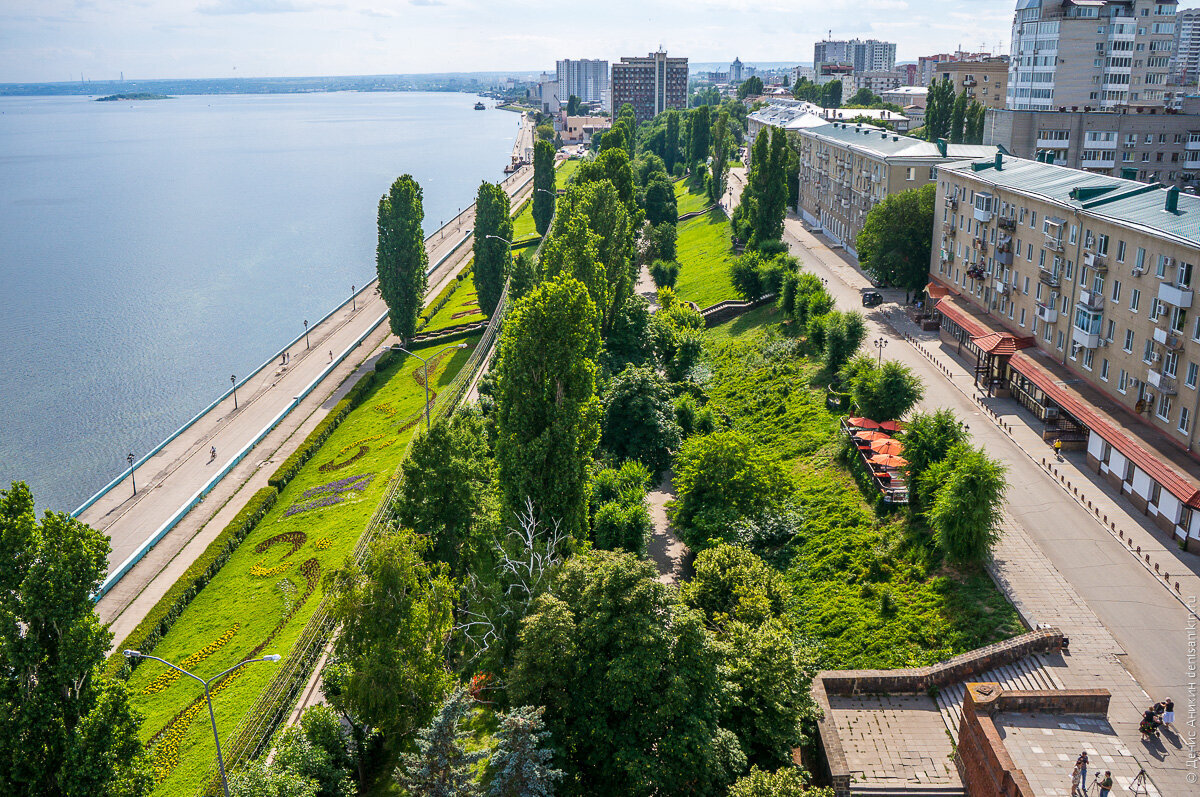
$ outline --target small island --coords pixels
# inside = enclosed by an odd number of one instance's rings
[[[98,98],[96,101],[103,102],[125,100],[161,100],[173,98],[171,96],[153,93],[122,93],[110,95]]]

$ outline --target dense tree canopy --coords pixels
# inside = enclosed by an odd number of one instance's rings
[[[512,262],[510,243],[513,237],[513,226],[509,197],[500,185],[486,182],[482,182],[477,192],[473,249],[474,255],[474,279],[480,308],[483,313],[490,316],[498,305]]]
[[[554,159],[555,152],[552,143],[540,141],[535,144],[532,213],[538,235],[545,235],[554,213],[556,182]]]
[[[930,413],[916,413],[906,424],[902,437],[904,445],[904,457],[908,463],[905,469],[907,473],[911,502],[920,506],[924,496],[920,488],[924,473],[931,467],[942,460],[958,445],[967,441],[967,434],[962,423],[951,410],[943,408]]]
[[[604,410],[601,445],[618,460],[634,459],[641,462],[653,473],[659,473],[669,467],[671,456],[680,444],[680,433],[674,419],[671,392],[664,379],[655,371],[647,367],[630,366],[613,378],[603,396]]]
[[[865,223],[857,238],[857,246],[861,263],[878,281],[903,287],[907,290],[918,291],[927,283],[931,251],[932,233],[935,210],[936,185],[932,183],[887,196],[870,210]]]
[[[761,95],[763,91],[763,82],[761,78],[755,75],[744,81],[738,86],[737,93],[738,100],[744,100],[748,97]]]
[[[951,450],[944,459],[926,470],[922,478],[921,489],[929,504],[927,516],[939,545],[954,562],[981,564],[987,560],[995,543],[999,539],[1003,499],[1006,487],[1004,466],[988,457],[981,448],[977,449],[961,443]]]
[[[422,189],[412,177],[406,174],[396,180],[379,202],[378,217],[377,269],[380,293],[389,310],[389,321],[392,333],[408,342],[415,334],[418,315],[423,305],[427,281],[428,258],[422,228],[423,217]]]

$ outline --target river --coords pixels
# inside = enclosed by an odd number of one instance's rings
[[[396,177],[409,172],[423,185],[427,234],[472,201],[480,180],[500,180],[518,128],[519,115],[502,110],[474,111],[475,96],[439,93],[349,93],[201,96],[100,103],[84,97],[0,97],[0,343],[5,354],[0,373],[0,488],[17,479],[29,482],[40,508],[69,512],[123,469],[127,452],[139,456],[230,387],[230,375],[243,376],[316,320],[374,277],[377,201]]]

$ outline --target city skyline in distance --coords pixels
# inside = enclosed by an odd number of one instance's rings
[[[126,79],[373,75],[551,69],[560,58],[598,58],[612,61],[662,48],[694,62],[811,62],[813,43],[831,34],[835,38],[877,38],[896,42],[898,61],[957,48],[994,50],[1009,39],[1013,6],[1009,3],[951,3],[944,0],[896,0],[765,2],[656,0],[648,4],[614,0],[599,10],[562,8],[545,0],[520,0],[495,5],[475,0],[410,0],[389,4],[371,0],[141,0],[129,4],[108,0],[47,0],[30,6],[7,3],[0,10],[0,83],[46,82]]]

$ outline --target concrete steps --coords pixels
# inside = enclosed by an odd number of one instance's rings
[[[1001,666],[972,678],[972,682],[997,682],[1004,690],[1053,690],[1065,688],[1040,654],[1033,654],[1011,664]],[[962,706],[965,696],[965,684],[959,683],[939,691],[935,700],[947,729],[953,739],[957,741],[962,715]]]

